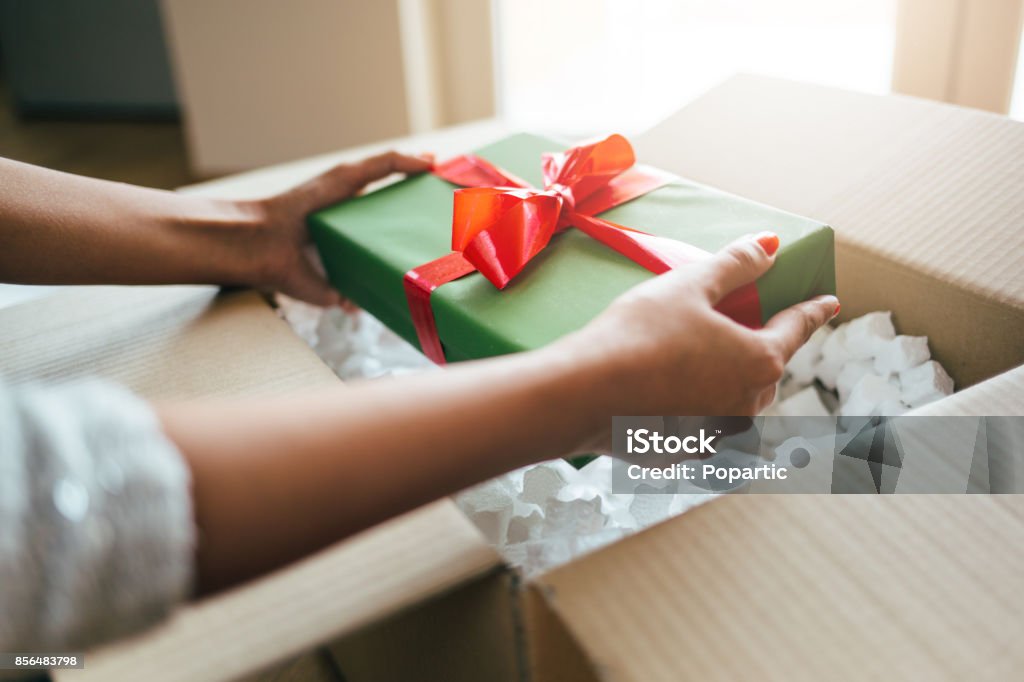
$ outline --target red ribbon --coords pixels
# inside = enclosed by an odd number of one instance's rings
[[[600,219],[594,216],[643,195],[668,183],[672,177],[652,168],[637,166],[631,145],[622,135],[613,135],[601,141],[542,156],[544,189],[531,188],[527,182],[474,155],[461,155],[435,166],[434,174],[465,189],[455,190],[451,253],[409,271],[403,280],[411,316],[423,352],[438,365],[446,362],[430,301],[431,293],[440,286],[477,270],[501,290],[550,242],[554,233],[573,226],[656,274],[710,256],[706,251],[685,243],[660,237]],[[748,327],[757,328],[761,323],[761,309],[756,287],[752,283],[737,290],[721,302],[717,309]]]

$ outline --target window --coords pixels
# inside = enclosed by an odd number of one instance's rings
[[[611,131],[632,133],[649,126],[737,72],[759,73],[877,93],[890,92],[896,0],[666,0],[495,0],[498,37],[499,107],[516,127],[575,136]]]

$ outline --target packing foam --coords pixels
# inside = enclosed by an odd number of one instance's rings
[[[889,310],[867,314],[827,331],[820,330],[791,360],[776,395],[776,402],[763,413],[774,417],[821,416],[821,407],[809,399],[807,391],[814,391],[829,414],[837,416],[895,416],[952,394],[954,387],[953,380],[937,361],[931,360],[927,337],[898,335]],[[814,368],[809,377],[807,366]],[[787,434],[777,433],[776,438]]]
[[[500,476],[453,496],[458,506],[512,565],[519,567],[527,576],[537,574],[713,499],[712,494],[643,494],[618,494],[611,491],[611,458],[602,455],[578,470],[562,460],[541,463]],[[931,360],[926,338],[897,335],[889,312],[872,313],[837,327],[818,330],[791,360],[776,395],[776,402],[764,413],[784,418],[772,424],[778,433],[765,432],[762,437],[775,445],[776,459],[786,462],[798,448],[813,455],[828,448],[816,446],[817,433],[796,434],[801,416],[838,417],[897,414],[951,394],[954,383],[938,362]],[[368,314],[361,311],[326,310],[279,296],[279,313],[343,380],[438,370],[430,361]]]

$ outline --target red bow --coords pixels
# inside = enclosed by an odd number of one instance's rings
[[[455,191],[452,231],[452,253],[410,271],[405,275],[405,287],[411,314],[423,352],[438,365],[445,361],[429,299],[432,291],[443,284],[477,270],[501,290],[548,244],[555,232],[573,226],[657,274],[707,256],[707,252],[687,244],[649,234],[594,217],[603,212],[666,185],[672,177],[654,169],[637,166],[631,145],[622,135],[612,135],[601,141],[542,156],[544,190],[532,188],[528,183],[474,155],[459,156],[437,165],[433,173],[450,182],[466,188]],[[751,284],[731,316],[749,326],[760,326],[760,307],[755,288]]]

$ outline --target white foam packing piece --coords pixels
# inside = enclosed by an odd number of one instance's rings
[[[899,372],[899,379],[902,390],[902,401],[907,405],[914,408],[924,405],[952,394],[954,387],[954,381],[939,363],[932,359],[917,366]]]
[[[787,365],[787,370],[794,382],[798,385],[810,384],[813,380],[815,375],[815,366],[822,358],[822,348],[832,332],[832,327],[824,326],[815,331],[810,338],[792,357]]]
[[[659,491],[654,487],[642,485],[638,487],[638,492],[630,503],[629,510],[641,527],[652,525],[668,518],[674,495]]]
[[[491,545],[504,546],[507,541],[507,533],[510,521],[512,517],[511,510],[511,504],[507,507],[493,510],[487,509],[478,510],[471,513],[466,512],[467,517],[474,523]]]
[[[869,416],[882,414],[880,408],[884,405],[892,405],[900,402],[900,391],[898,387],[892,385],[885,377],[871,374],[865,376],[854,386],[847,401],[840,406],[840,415],[845,416]]]
[[[544,517],[541,511],[537,510],[526,516],[515,516],[509,520],[506,536],[506,544],[515,544],[538,539],[542,533]]]
[[[775,406],[775,414],[780,417],[826,417],[831,416],[828,410],[822,402],[815,386],[808,386]]]
[[[544,519],[542,527],[547,534],[554,535],[565,533],[576,534],[582,534],[594,532],[604,527],[607,519],[602,512],[602,499],[596,496],[589,499],[583,499],[561,500],[556,497],[546,500],[544,507]]]
[[[843,323],[834,328],[831,334],[826,337],[821,347],[821,355],[822,359],[830,362],[845,362],[849,357],[845,342],[848,325],[847,323]]]
[[[900,416],[908,412],[910,408],[900,400],[887,400],[879,404],[875,412],[878,415],[882,415],[891,417]]]
[[[467,490],[454,499],[465,515],[470,518],[492,544],[501,545],[505,544],[508,526],[515,510],[515,502],[518,492],[506,477],[499,477]]]
[[[523,477],[523,490],[519,498],[525,502],[543,505],[546,500],[556,497],[560,490],[567,485],[567,479],[559,469],[553,466],[543,465],[537,465],[526,470]]]
[[[854,387],[862,378],[870,374],[874,374],[874,362],[869,358],[867,359],[858,359],[852,360],[843,366],[837,377],[835,382],[838,393],[840,403],[845,403]]]
[[[849,322],[846,327],[844,342],[847,351],[853,359],[863,360],[875,357],[886,343],[895,337],[895,331],[889,311],[881,311],[866,314]]]
[[[825,340],[821,348],[821,357],[814,367],[814,373],[818,380],[830,390],[834,390],[836,386],[836,379],[843,366],[850,358],[845,342],[847,324],[842,324],[836,328]]]
[[[322,311],[315,329],[317,334],[312,348],[343,380],[405,374],[410,372],[437,369],[428,359],[370,315],[362,312],[348,313],[341,309],[335,308]],[[294,325],[293,319],[297,313],[291,309],[285,318]]]
[[[798,435],[810,429],[814,432],[802,435],[817,435],[817,431],[829,428],[816,421],[808,422],[805,417],[825,418],[833,416],[834,411],[825,404],[822,396],[829,395],[810,383],[794,393],[789,397],[776,403],[761,415],[775,418],[766,420],[762,425],[761,436],[765,444],[770,447],[777,446],[789,438]]]
[[[593,533],[582,535],[563,534],[547,538],[509,545],[501,550],[507,562],[518,567],[523,573],[528,578],[568,562],[581,555],[612,543],[620,539],[630,531],[622,528],[604,528]]]
[[[927,361],[930,357],[927,337],[919,336],[906,336],[900,335],[886,342],[878,351],[874,358],[875,371],[880,375],[885,376],[909,369]]]

